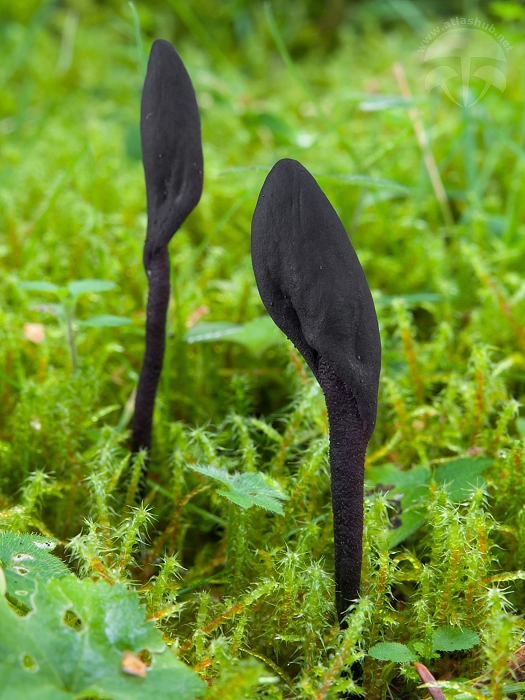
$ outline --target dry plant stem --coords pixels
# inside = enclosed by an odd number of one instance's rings
[[[342,627],[346,627],[344,615],[350,604],[359,597],[362,559],[362,542],[364,511],[363,507],[364,491],[364,465],[368,439],[357,411],[357,405],[351,389],[341,380],[335,374],[321,358],[319,362],[318,379],[325,395],[330,433],[330,463],[334,540],[336,599],[336,609]]]
[[[414,666],[418,674],[423,682],[429,684],[436,683],[436,679],[430,672],[424,664],[415,661]],[[426,687],[433,700],[447,700],[442,690],[437,687],[432,687],[431,685]]]
[[[70,353],[71,362],[73,374],[77,369],[77,360],[76,345],[75,341],[73,325],[72,314],[70,309],[66,309],[66,328],[68,345]]]
[[[170,271],[169,254],[166,246],[153,255],[146,265],[146,270],[149,286],[147,309],[146,332],[146,345],[143,363],[139,380],[137,391],[133,424],[133,442],[132,449],[134,454],[143,448],[149,451],[151,446],[152,424],[156,391],[162,368],[166,338],[166,320],[170,294]]]
[[[443,185],[435,159],[431,150],[429,140],[420,115],[418,107],[410,107],[408,111],[416,136],[419,145],[423,155],[425,166],[429,175],[434,192],[440,205],[445,223],[447,227],[451,227],[454,223],[452,214],[445,189]],[[403,66],[399,63],[395,63],[392,68],[395,77],[401,92],[403,98],[407,100],[412,100],[412,95],[408,84]]]

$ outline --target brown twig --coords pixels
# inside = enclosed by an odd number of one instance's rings
[[[411,106],[408,111],[414,130],[434,192],[440,205],[444,220],[447,227],[451,227],[454,222],[448,199],[439,171],[437,164],[430,147],[430,143],[420,115],[419,109],[415,106]],[[409,102],[413,99],[403,66],[399,63],[395,63],[392,68],[395,77],[401,92],[403,98]]]

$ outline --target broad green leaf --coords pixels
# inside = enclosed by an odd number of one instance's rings
[[[401,525],[398,527],[390,531],[388,539],[390,548],[395,547],[419,529],[425,522],[427,518],[427,510],[421,506],[420,508],[408,509],[401,514]]]
[[[477,633],[471,630],[449,626],[445,626],[437,629],[433,633],[433,646],[435,650],[450,652],[469,649],[479,644],[480,639]]]
[[[192,466],[192,470],[212,478],[229,487],[228,491],[220,490],[216,492],[243,508],[249,508],[255,505],[275,513],[282,515],[283,509],[280,501],[288,498],[284,493],[269,483],[262,474],[257,472],[235,473],[231,474],[225,470],[211,466]]]
[[[434,477],[438,485],[445,488],[452,502],[459,502],[466,498],[473,490],[481,486],[485,483],[481,473],[491,465],[493,460],[488,458],[476,457],[467,457],[453,460],[441,465],[435,470]]]
[[[184,336],[184,340],[189,343],[210,342],[227,339],[233,334],[238,333],[242,327],[241,325],[228,322],[202,322],[187,331]]]
[[[426,519],[426,510],[422,503],[428,492],[431,478],[435,480],[440,487],[445,488],[451,501],[455,503],[461,502],[476,488],[483,485],[484,481],[480,474],[492,463],[491,459],[476,457],[467,457],[453,460],[441,465],[432,472],[429,468],[423,465],[419,465],[403,472],[393,465],[387,465],[370,469],[366,473],[367,480],[373,483],[392,487],[392,494],[401,494],[401,525],[390,532],[389,537],[390,547],[395,547],[416,531],[423,525]]]
[[[109,291],[115,288],[115,283],[107,280],[93,279],[84,279],[70,282],[67,287],[72,296],[77,296],[84,293],[93,293]]]
[[[241,344],[254,353],[261,353],[270,346],[285,342],[285,337],[269,316],[263,316],[243,324],[237,324],[226,322],[203,322],[190,329],[183,338],[189,343],[196,343],[220,341],[229,342],[235,342]]]
[[[392,486],[392,493],[402,494],[401,505],[402,511],[400,515],[402,524],[389,532],[389,548],[395,547],[416,531],[424,524],[427,516],[426,508],[419,505],[428,491],[431,473],[429,468],[423,465],[419,465],[403,472],[393,465],[385,465],[385,466],[373,468],[366,471],[366,478],[373,483],[385,486]]]
[[[243,325],[242,325],[238,332],[230,336],[228,340],[242,344],[254,353],[260,354],[273,345],[281,344],[286,341],[286,337],[279,329],[268,315],[251,320]]]
[[[12,532],[0,532],[0,564],[4,571],[7,589],[7,597],[16,605],[26,610],[30,609],[30,600],[35,588],[37,578],[47,581],[53,578],[66,576],[71,574],[70,570],[61,560],[50,553],[55,547],[57,542],[50,538],[27,534],[16,534]]]
[[[82,321],[77,321],[78,324],[85,327],[114,327],[130,325],[132,323],[129,318],[113,315],[98,315]]]
[[[392,493],[400,494],[402,498],[403,511],[406,511],[412,504],[420,502],[428,492],[431,473],[428,467],[421,465],[417,466],[405,471],[401,471],[393,465],[386,465],[386,466],[369,469],[366,473],[366,478],[373,483],[392,487]]]
[[[41,281],[26,281],[24,282],[19,282],[17,286],[21,289],[28,291],[43,292],[50,292],[57,293],[61,288],[54,284],[49,282]]]
[[[392,486],[395,492],[403,494],[404,507],[407,507],[409,503],[417,501],[427,492],[430,481],[430,477],[431,473],[429,468],[423,465],[419,465],[405,471],[401,471],[393,465],[385,465],[385,466],[370,469],[366,471],[366,478],[376,484],[381,484],[385,486]]]
[[[0,700],[72,700],[83,697],[102,698],[106,700],[142,700],[147,697],[168,698],[175,697],[179,700],[190,700],[204,693],[205,685],[194,672],[175,657],[152,622],[145,621],[145,610],[140,606],[137,594],[119,584],[112,586],[105,582],[81,581],[71,576],[39,584],[32,598],[33,611],[24,617],[18,616],[8,605],[4,597],[0,601]],[[141,651],[147,651],[151,657],[151,665],[141,669],[146,678],[123,672],[123,661],[131,652],[135,659]]]
[[[391,642],[383,642],[375,645],[368,650],[368,655],[378,660],[385,661],[390,661],[398,663],[404,663],[416,661],[418,657],[404,644]]]

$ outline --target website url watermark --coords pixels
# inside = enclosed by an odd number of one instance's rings
[[[418,52],[423,53],[428,46],[435,40],[437,36],[451,29],[460,27],[478,29],[488,33],[493,36],[495,40],[499,42],[505,51],[508,53],[514,48],[502,33],[497,34],[497,30],[493,24],[484,21],[478,18],[454,17],[444,22],[441,26],[437,26],[430,31],[425,37],[419,46]]]
[[[418,53],[423,54],[423,61],[432,67],[425,77],[425,87],[428,93],[438,87],[454,104],[465,108],[475,106],[493,86],[502,93],[506,87],[506,77],[504,72],[507,62],[507,56],[513,48],[508,39],[489,22],[478,18],[455,17],[432,29],[425,37],[419,46]]]

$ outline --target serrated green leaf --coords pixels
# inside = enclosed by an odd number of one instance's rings
[[[253,500],[249,497],[243,494],[233,491],[217,490],[217,493],[222,496],[239,506],[246,509],[252,507],[254,504]]]
[[[471,630],[450,626],[445,626],[437,629],[433,633],[433,646],[435,650],[450,652],[469,649],[479,644],[480,639],[477,633]]]
[[[57,542],[51,538],[45,538],[37,535],[23,534],[17,534],[10,532],[0,532],[0,564],[4,571],[7,589],[7,597],[16,605],[26,610],[30,609],[30,599],[35,589],[36,581],[39,577],[43,581],[47,581],[53,578],[66,576],[71,574],[70,570],[61,560],[50,553],[55,547]]]
[[[235,473],[231,474],[225,470],[213,466],[191,465],[193,470],[210,477],[229,487],[229,491],[221,490],[216,492],[243,508],[249,508],[256,505],[272,512],[282,515],[283,509],[280,500],[287,500],[287,496],[280,490],[270,484],[262,474],[257,472]]]
[[[435,471],[434,477],[439,486],[445,487],[452,502],[459,502],[463,500],[475,489],[480,487],[485,483],[481,473],[491,465],[493,461],[492,459],[479,457],[467,457],[453,460],[439,466]]]
[[[82,321],[77,321],[78,324],[85,327],[115,327],[129,325],[133,322],[128,318],[114,315],[98,315]]]
[[[21,289],[28,291],[45,292],[50,292],[57,293],[61,288],[54,284],[49,282],[41,281],[22,281],[24,282],[19,282],[17,286]]]
[[[192,470],[221,482],[225,485],[230,486],[232,482],[233,475],[224,469],[210,465],[190,465]]]
[[[378,660],[385,661],[390,661],[398,663],[406,663],[416,661],[418,657],[404,644],[392,642],[383,642],[375,645],[369,649],[368,654],[369,655]]]
[[[72,296],[77,296],[84,293],[97,293],[111,290],[115,288],[115,283],[107,280],[93,279],[84,279],[70,282],[67,287]]]
[[[32,598],[33,611],[24,617],[18,616],[8,605],[4,598],[0,599],[0,700],[70,700],[86,696],[115,700],[138,700],[155,695],[159,698],[173,697],[176,691],[177,700],[191,700],[204,693],[205,685],[194,672],[177,659],[164,643],[161,635],[152,622],[145,621],[145,611],[139,604],[138,595],[119,584],[112,586],[104,582],[81,581],[72,576],[40,584]],[[151,665],[146,670],[146,678],[127,674],[122,670],[123,652],[138,653],[146,649],[151,655]]]

